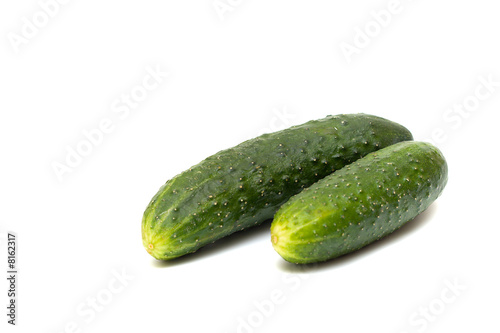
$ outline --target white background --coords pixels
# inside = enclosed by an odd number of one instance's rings
[[[0,273],[0,331],[18,332],[352,332],[498,332],[499,288],[498,262],[500,223],[494,211],[498,204],[498,128],[500,101],[500,24],[498,3],[490,0],[466,1],[401,0],[398,6],[386,1],[304,1],[222,0],[217,11],[212,1],[70,1],[46,8],[52,15],[43,14],[40,2],[23,0],[0,3],[0,146],[0,231],[18,233],[18,325],[14,328],[6,324],[7,287],[4,273]],[[332,114],[360,112],[375,114],[403,124],[412,131],[416,140],[432,140],[441,148],[449,163],[449,182],[442,196],[423,214],[394,235],[351,255],[305,270],[284,262],[270,245],[269,224],[238,234],[182,259],[164,263],[156,262],[142,247],[140,225],[143,211],[156,190],[168,179],[214,153],[261,134]],[[69,150],[85,144],[84,131],[94,131],[103,120],[112,125],[87,155],[59,179],[52,166],[65,161]],[[133,108],[123,108],[122,95],[140,93],[149,69],[170,73]],[[389,7],[394,13],[381,26],[370,12],[381,13]],[[6,239],[1,239],[1,271],[6,271]],[[348,44],[358,52],[346,57],[342,50]],[[269,306],[272,294],[281,294],[280,303]],[[92,311],[92,298],[102,302]],[[368,40],[359,30],[370,28]],[[116,275],[125,274],[125,281],[116,280]]]

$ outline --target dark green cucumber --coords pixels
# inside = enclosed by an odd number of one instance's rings
[[[346,114],[331,116],[252,139],[232,148],[221,151],[166,182],[152,199],[144,213],[142,224],[143,245],[154,258],[165,260],[175,258],[195,251],[199,248],[232,233],[259,224],[272,217],[279,207],[291,197],[320,179],[371,152],[404,140],[412,140],[412,135],[405,127],[388,120],[367,114]]]
[[[424,211],[441,193],[447,182],[447,164],[441,152],[429,143],[408,141],[395,144],[368,155],[324,178],[290,199],[277,212],[271,226],[271,240],[276,251],[286,260],[293,263],[309,263],[323,261],[354,251],[391,233]]]

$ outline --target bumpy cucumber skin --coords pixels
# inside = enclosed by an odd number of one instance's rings
[[[153,257],[163,260],[172,259],[195,251],[201,247],[230,234],[261,223],[273,217],[278,208],[292,196],[320,179],[369,153],[404,140],[412,140],[412,135],[404,126],[382,118],[365,114],[347,114],[335,116],[330,116],[252,139],[232,148],[219,152],[166,182],[152,199],[144,213],[142,223],[143,245]]]
[[[302,264],[324,261],[349,253],[367,245],[391,233],[424,211],[441,193],[447,182],[448,168],[444,157],[440,151],[429,143],[419,142],[401,142],[368,155],[324,178],[292,198],[279,209],[271,226],[271,241],[276,251],[286,260],[293,263]]]

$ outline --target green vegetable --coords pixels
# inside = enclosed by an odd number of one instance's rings
[[[230,234],[261,223],[273,217],[278,208],[292,196],[322,178],[371,152],[404,140],[412,140],[412,134],[401,125],[379,117],[363,114],[346,114],[332,116],[252,139],[232,148],[221,151],[166,182],[152,199],[144,213],[142,224],[143,245],[154,258],[165,260],[175,258],[195,251],[201,247]]]
[[[276,251],[287,261],[300,264],[323,261],[349,253],[369,244],[391,233],[426,209],[441,193],[447,182],[447,164],[441,152],[431,144],[420,142],[402,142],[369,154],[365,157],[324,178],[292,198],[279,209],[271,226],[271,240]]]

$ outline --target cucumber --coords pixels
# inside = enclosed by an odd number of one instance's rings
[[[142,223],[142,236],[144,248],[156,259],[168,260],[193,252],[205,245],[230,234],[261,223],[272,217],[279,207],[291,197],[320,179],[371,152],[404,140],[412,140],[412,135],[405,127],[388,120],[367,114],[346,114],[328,117],[248,140],[235,147],[219,152],[166,182],[152,199],[144,212]]]
[[[275,250],[286,260],[293,263],[302,264],[324,261],[349,253],[367,245],[391,233],[424,211],[441,193],[447,182],[448,169],[445,159],[440,151],[428,142],[401,142],[368,155],[326,177],[294,196],[278,210],[271,226],[271,240]]]

